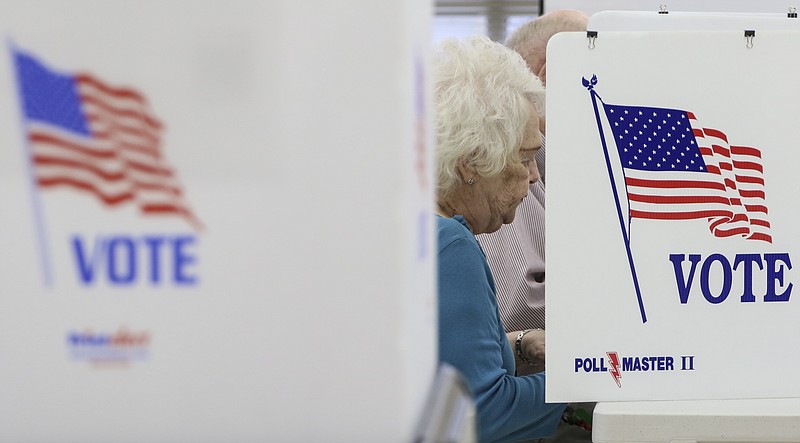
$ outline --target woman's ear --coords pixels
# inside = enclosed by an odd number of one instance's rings
[[[458,171],[461,178],[462,182],[469,184],[473,184],[478,179],[478,175],[474,166],[469,165],[466,161],[461,161],[458,165]]]

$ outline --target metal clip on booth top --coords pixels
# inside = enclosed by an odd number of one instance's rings
[[[658,14],[668,14],[667,5],[665,4],[661,4],[659,8],[659,10]]]
[[[746,30],[745,29],[744,34],[746,41],[746,47],[749,49],[753,47],[753,39],[755,35],[755,30]]]
[[[789,7],[789,9],[787,15],[788,18],[798,18],[798,16],[797,11],[795,7]]]
[[[598,33],[597,31],[587,31],[588,44],[588,48],[590,49],[594,49],[595,47],[595,41],[597,37]]]

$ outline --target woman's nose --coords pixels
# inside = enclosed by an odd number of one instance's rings
[[[534,160],[528,163],[528,171],[529,183],[532,184],[538,181],[540,177],[538,169],[538,167],[535,160]]]

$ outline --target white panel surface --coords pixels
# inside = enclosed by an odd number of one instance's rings
[[[797,162],[795,117],[800,111],[800,96],[792,86],[798,66],[787,54],[800,42],[800,33],[785,31],[760,31],[749,49],[741,32],[601,32],[592,50],[584,33],[559,33],[548,46],[548,330],[548,401],[763,398],[799,396],[800,384],[793,381],[800,357],[784,345],[800,338],[797,322],[800,306],[792,290],[798,275],[790,262],[800,246],[793,232],[798,216],[794,184]],[[746,211],[748,217],[770,223],[761,232],[770,235],[770,242],[748,238],[760,228],[748,223],[751,232],[726,237],[713,234],[708,216],[683,220],[630,218],[628,204],[636,199],[623,180],[622,157],[604,105],[623,105],[632,113],[645,109],[693,113],[697,127],[725,133],[731,145],[752,147],[760,150],[765,211]],[[644,149],[648,133],[630,141],[633,149]],[[612,354],[619,362],[620,377],[614,377]],[[597,84],[582,84],[596,74]],[[666,191],[653,200],[674,196]],[[697,261],[693,274],[690,261]]]
[[[423,1],[351,1],[345,5],[323,1],[215,1],[4,1],[0,7],[0,31],[7,43],[0,56],[0,324],[0,441],[87,442],[410,441],[436,366],[436,313],[431,206],[432,186],[427,71],[430,5]],[[103,178],[98,169],[106,157],[55,165],[73,171],[62,175],[74,182],[39,187],[40,172],[53,165],[27,136],[32,118],[20,98],[21,76],[44,88],[27,74],[16,76],[14,51],[23,52],[48,70],[72,79],[84,72],[114,88],[121,103],[137,93],[164,127],[148,143],[175,175],[191,215],[145,214],[138,192],[132,200],[113,190],[104,195],[123,199],[106,205],[87,185],[128,187],[137,165],[112,165]],[[48,93],[45,107],[55,114],[72,99]],[[141,129],[137,111],[105,110]],[[105,133],[120,145],[127,136],[120,127],[106,127]]]
[[[702,442],[796,442],[800,439],[800,399],[750,399],[746,400],[715,400],[644,402],[606,402],[597,405],[594,411],[592,434],[592,441],[597,443]]]

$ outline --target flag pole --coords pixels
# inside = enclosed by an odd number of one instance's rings
[[[7,38],[7,44],[12,62],[16,83],[16,88],[19,96],[21,131],[23,135],[23,144],[28,162],[29,181],[34,215],[35,230],[36,230],[39,243],[39,252],[42,269],[42,273],[45,286],[49,288],[53,286],[53,278],[48,247],[47,232],[44,226],[43,212],[41,199],[38,187],[39,187],[34,166],[32,150],[30,143],[26,122],[24,94],[22,88],[22,79],[19,70],[17,57],[18,51],[13,42]]]
[[[626,231],[618,193],[616,188],[607,145],[603,130],[597,101],[599,97],[593,87],[597,84],[597,78],[594,74],[590,80],[582,79],[583,85],[589,90],[591,97],[599,133],[604,153],[607,169],[616,206],[621,230],[626,248],[629,264],[636,293],[641,316],[643,324],[647,322],[647,320],[632,254],[630,246],[630,242],[627,230]]]

